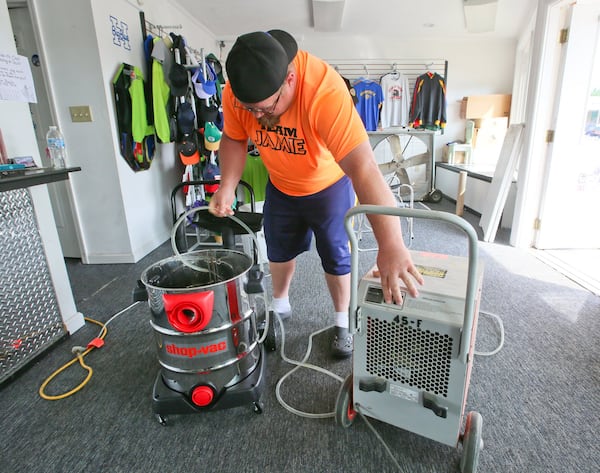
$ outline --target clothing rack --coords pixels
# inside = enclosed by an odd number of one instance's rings
[[[408,79],[412,96],[412,91],[417,77],[427,72],[437,73],[443,77],[446,84],[448,83],[448,61],[443,59],[423,58],[425,59],[393,59],[338,59],[326,59],[326,61],[344,77],[352,81],[360,79],[367,79],[379,81],[383,75],[397,72],[405,75]]]
[[[168,31],[182,29],[183,27],[181,24],[177,25],[156,25],[152,23],[145,19],[146,30],[156,36],[162,36],[168,33]]]
[[[161,37],[169,33],[169,30],[173,30],[182,29],[183,27],[181,24],[177,25],[164,25],[154,24],[146,19],[143,11],[140,11],[139,15],[143,38],[146,38],[147,34],[150,33],[157,37]]]
[[[142,37],[146,38],[149,33],[156,37],[162,38],[164,36],[169,34],[173,30],[178,30],[183,29],[183,25],[165,25],[155,24],[145,19],[144,11],[140,11],[140,20],[142,31]],[[199,51],[187,45],[186,46],[189,52],[193,53],[200,64],[204,63],[204,57],[203,50]]]

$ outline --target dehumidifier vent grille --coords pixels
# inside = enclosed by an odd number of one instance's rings
[[[453,340],[449,335],[420,329],[401,322],[393,322],[367,317],[367,336],[366,369],[371,375],[402,383],[415,388],[440,396],[447,397],[449,380]]]

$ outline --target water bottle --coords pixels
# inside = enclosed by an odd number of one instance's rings
[[[64,139],[61,133],[56,126],[50,126],[46,136],[48,153],[52,168],[65,168],[66,164],[65,165],[66,152]]]

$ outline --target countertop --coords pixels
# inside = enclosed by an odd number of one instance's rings
[[[81,167],[71,167],[59,169],[51,168],[39,168],[28,168],[20,170],[0,172],[0,192],[22,188],[64,180],[68,179],[68,175],[72,172],[81,171]]]

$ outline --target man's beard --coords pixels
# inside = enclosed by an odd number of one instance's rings
[[[280,116],[270,115],[262,115],[261,117],[256,119],[260,125],[266,128],[270,128],[275,126],[279,123],[280,119]]]

